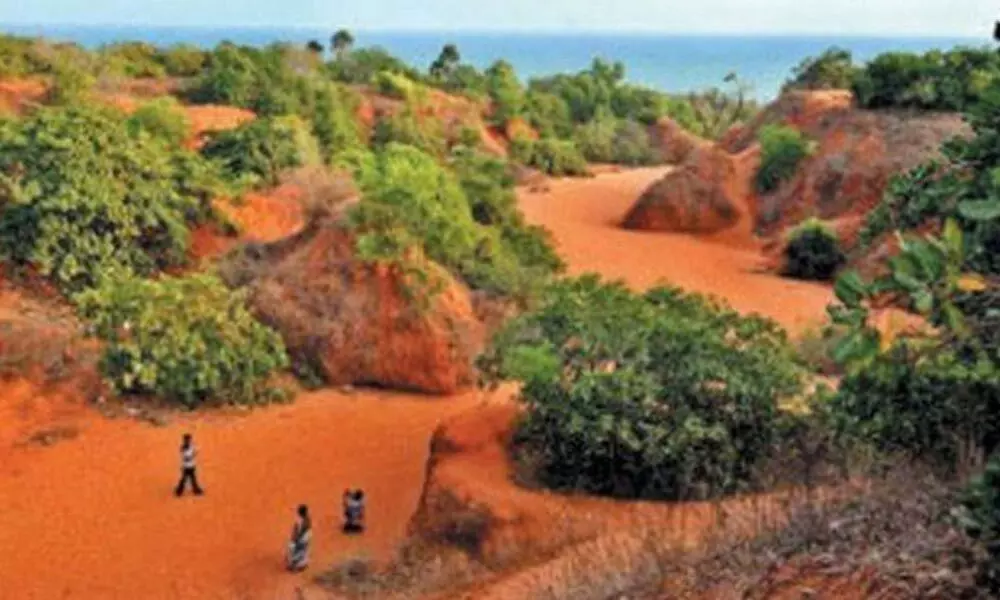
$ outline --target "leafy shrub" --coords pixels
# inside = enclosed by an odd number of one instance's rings
[[[439,120],[429,116],[422,116],[414,103],[408,103],[401,111],[380,117],[373,128],[371,143],[374,148],[380,149],[394,143],[413,146],[435,156],[443,156],[447,148],[447,142],[442,124]]]
[[[513,160],[537,169],[554,176],[573,176],[586,175],[588,172],[586,160],[571,141],[548,138],[533,140],[522,138],[515,138],[510,145],[510,154]]]
[[[511,120],[521,116],[525,109],[526,98],[524,89],[517,77],[513,67],[510,63],[501,60],[490,66],[486,72],[486,87],[492,103],[491,119],[494,124],[502,126]]]
[[[52,66],[52,80],[46,92],[44,100],[46,104],[67,106],[87,102],[96,82],[95,78],[91,74],[84,70],[67,63],[60,63]]]
[[[587,123],[580,126],[574,134],[574,143],[588,161],[636,166],[652,164],[657,161],[647,130],[640,124],[633,121],[616,120],[609,115],[602,115]]]
[[[415,98],[417,85],[414,81],[403,75],[390,71],[382,71],[375,76],[373,82],[376,92],[387,97],[403,100],[409,100]]]
[[[259,179],[266,185],[278,185],[281,173],[289,169],[319,163],[319,151],[315,140],[301,121],[293,117],[279,118],[260,118],[246,123],[234,129],[217,132],[211,135],[201,151],[202,155],[223,165],[224,171],[231,180],[237,181],[247,176]]]
[[[185,44],[177,44],[162,51],[162,62],[167,75],[178,77],[193,77],[199,75],[203,69],[208,59],[208,53],[196,46]]]
[[[363,145],[362,137],[358,122],[355,117],[358,101],[358,96],[347,88],[323,82],[315,85],[313,92],[312,104],[303,116],[312,124],[312,131],[317,141],[325,163],[332,164],[338,155]]]
[[[180,146],[188,137],[191,130],[189,121],[181,105],[173,97],[163,97],[145,103],[132,114],[128,121],[129,126],[134,135],[141,131],[174,146]]]
[[[526,117],[530,125],[543,137],[567,138],[573,133],[573,125],[568,104],[559,95],[530,89],[526,95]]]
[[[996,544],[1000,536],[1000,457],[994,456],[987,465],[982,475],[973,480],[968,487],[962,499],[959,513],[960,521],[968,535],[977,540],[985,546],[988,558],[980,567],[979,585],[994,595],[1000,594],[1000,547]]]
[[[349,221],[359,234],[357,241],[359,253],[365,259],[406,263],[409,254],[416,249],[474,287],[503,295],[528,294],[533,286],[561,266],[543,230],[526,226],[517,211],[510,180],[506,180],[502,166],[470,151],[461,152],[452,158],[453,171],[446,168],[431,156],[413,147],[392,143],[379,153],[355,157],[353,168],[363,199],[351,209]]]
[[[758,139],[761,145],[761,161],[755,179],[755,184],[758,192],[764,194],[775,191],[781,184],[793,176],[800,162],[811,153],[810,144],[804,135],[799,131],[791,127],[778,125],[769,125],[762,128],[758,135]]]
[[[150,274],[164,268],[185,263],[188,242],[188,224],[209,218],[212,212],[206,198],[212,196],[212,169],[200,157],[185,150],[169,148],[150,138],[132,136],[123,116],[111,109],[87,106],[41,109],[25,119],[0,123],[0,248],[7,258],[19,264],[30,264],[70,292],[97,284],[105,277],[129,273]]]
[[[557,282],[546,294],[537,309],[513,320],[498,336],[479,363],[488,381],[512,379],[523,383],[521,398],[528,409],[516,435],[521,451],[530,454],[540,467],[539,475],[549,486],[631,497],[677,499],[709,496],[738,490],[748,481],[757,462],[766,455],[779,430],[778,398],[797,392],[799,373],[784,333],[775,323],[756,317],[742,317],[699,296],[686,294],[674,288],[656,288],[639,297],[619,283],[602,283],[596,276]]]
[[[113,73],[132,78],[158,78],[166,75],[166,70],[163,64],[161,52],[154,45],[143,42],[122,42],[104,46],[98,50],[99,55]]]
[[[349,84],[371,84],[378,73],[388,72],[399,74],[413,81],[423,81],[418,71],[392,55],[385,49],[378,47],[356,49],[349,52],[339,53],[334,60],[328,63],[325,68],[329,77],[334,80]]]
[[[255,321],[247,310],[242,295],[230,290],[214,276],[201,274],[182,278],[167,278],[157,281],[130,279],[111,281],[77,296],[76,300],[82,315],[93,323],[99,335],[108,342],[101,364],[103,373],[119,393],[154,395],[171,399],[192,408],[212,398],[241,404],[264,401],[273,393],[266,385],[269,375],[289,365],[280,335]]]
[[[846,261],[846,257],[840,247],[840,243],[834,231],[817,219],[808,219],[790,232],[785,252],[786,263],[785,274],[791,277],[809,280],[829,280]]]
[[[837,90],[850,89],[856,73],[851,52],[837,47],[831,47],[818,56],[806,58],[795,67],[792,78],[785,83],[784,89],[827,90],[832,89]]]
[[[1000,55],[992,48],[957,48],[947,52],[933,50],[921,55],[907,52],[891,52],[880,55],[862,67],[854,78],[852,88],[860,104],[867,108],[888,108],[892,107],[958,111],[970,108],[980,101],[993,82],[1000,76]]]

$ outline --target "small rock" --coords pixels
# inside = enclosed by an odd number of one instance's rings
[[[130,417],[137,417],[141,414],[141,410],[135,407],[129,406],[125,408],[125,413]]]

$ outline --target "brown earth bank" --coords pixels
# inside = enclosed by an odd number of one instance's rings
[[[222,267],[229,282],[250,289],[250,306],[260,319],[280,332],[291,353],[304,358],[331,384],[359,384],[450,395],[475,381],[473,362],[485,339],[473,307],[469,291],[442,269],[425,260],[414,258],[412,267],[428,274],[426,283],[399,267],[365,262],[356,257],[354,237],[333,218],[315,221],[293,236],[270,244],[247,246]]]
[[[676,170],[651,186],[642,196],[623,221],[626,228],[674,232],[708,232],[730,231],[729,236],[745,237],[747,226],[765,242],[768,268],[779,271],[785,242],[784,232],[810,216],[833,221],[834,228],[848,249],[854,245],[865,216],[881,199],[893,176],[938,156],[941,142],[970,132],[959,114],[943,113],[862,110],[855,108],[851,94],[845,91],[789,92],[764,109],[754,120],[731,130],[718,144],[697,144]],[[813,153],[799,166],[794,176],[773,192],[759,197],[753,183],[759,162],[757,137],[764,125],[787,125],[802,131],[814,145]]]

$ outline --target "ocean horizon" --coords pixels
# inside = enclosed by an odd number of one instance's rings
[[[752,86],[753,96],[765,101],[774,98],[794,67],[803,59],[836,45],[851,51],[859,63],[887,51],[921,52],[963,46],[985,46],[992,41],[986,38],[910,36],[782,35],[756,35],[593,32],[403,31],[355,30],[356,46],[380,46],[417,67],[425,70],[446,42],[457,44],[463,59],[481,69],[501,58],[512,63],[523,80],[552,74],[574,72],[587,68],[595,57],[622,62],[626,67],[626,77],[630,82],[677,94],[725,85],[722,80],[731,72]],[[112,25],[95,26],[0,24],[0,31],[10,34],[43,37],[54,40],[74,42],[88,48],[121,41],[142,41],[163,46],[185,42],[207,48],[226,40],[241,44],[262,45],[279,41],[303,44],[314,39],[327,45],[333,29],[282,27],[184,27]]]

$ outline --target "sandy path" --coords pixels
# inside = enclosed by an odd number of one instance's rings
[[[431,432],[442,418],[473,406],[480,396],[471,394],[446,401],[369,392],[346,396],[329,391],[302,396],[295,404],[256,411],[244,416],[205,415],[158,428],[136,422],[108,420],[88,411],[72,423],[82,431],[77,438],[48,447],[4,448],[0,475],[0,598],[13,600],[69,598],[182,599],[293,598],[292,589],[306,578],[286,575],[282,570],[282,554],[296,504],[304,501],[313,508],[316,527],[313,562],[319,568],[353,552],[384,556],[402,539],[421,490]],[[182,432],[192,430],[201,453],[200,468],[206,496],[175,499],[170,492],[177,474],[177,443]],[[361,539],[346,538],[338,532],[340,494],[347,485],[362,485],[370,494],[370,531]]]
[[[688,235],[629,231],[618,228],[619,221],[645,189],[663,175],[665,168],[651,168],[597,175],[594,179],[571,179],[552,181],[550,193],[543,194],[521,193],[521,207],[530,222],[546,226],[553,232],[561,254],[569,264],[571,273],[597,272],[611,278],[621,278],[639,289],[652,285],[662,280],[689,290],[721,296],[740,312],[756,312],[772,317],[791,331],[799,331],[825,319],[825,306],[834,299],[829,287],[754,272],[762,259],[757,251],[729,246],[718,240],[699,239]]]

